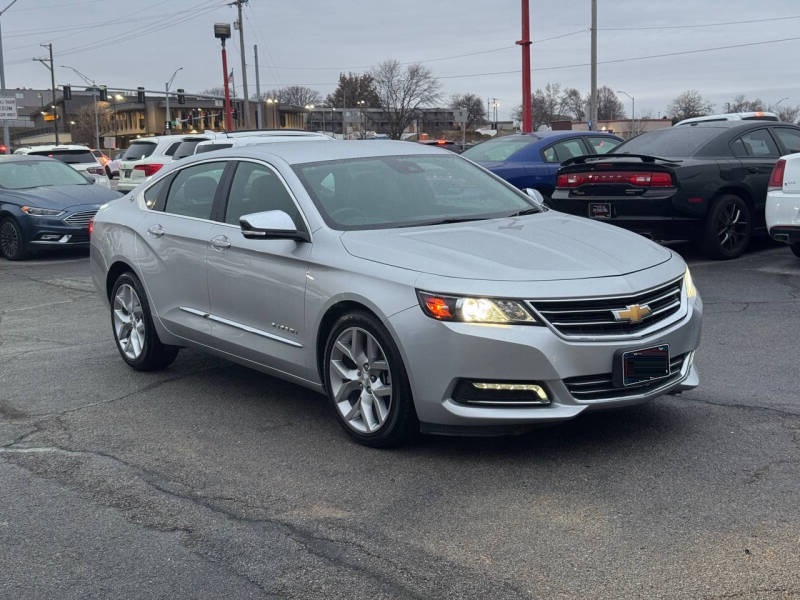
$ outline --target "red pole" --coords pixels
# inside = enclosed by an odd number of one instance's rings
[[[522,39],[515,44],[522,46],[522,133],[532,133],[532,128],[531,81],[530,47],[532,43],[530,39],[530,31],[529,0],[522,0]]]
[[[225,101],[225,127],[226,131],[233,131],[232,122],[232,115],[230,99],[229,84],[225,40],[222,38],[222,60],[224,79]]]

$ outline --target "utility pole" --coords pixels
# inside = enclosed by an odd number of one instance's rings
[[[55,144],[59,145],[58,116],[58,112],[56,104],[56,92],[54,76],[53,57],[52,43],[39,45],[49,49],[49,59],[37,58],[33,58],[33,60],[41,62],[44,66],[50,70],[51,75],[52,97],[52,103]]]
[[[532,114],[531,91],[531,64],[530,49],[532,42],[530,39],[530,29],[529,0],[522,0],[522,39],[515,43],[522,47],[522,122],[521,133],[532,133]]]
[[[591,0],[591,81],[590,104],[590,130],[594,130],[597,126],[598,110],[597,81],[597,0]]]
[[[255,68],[256,86],[257,105],[256,110],[256,119],[257,121],[256,126],[259,130],[263,128],[262,101],[260,87],[259,62],[258,57],[258,46],[254,45]],[[324,118],[324,112],[323,114],[323,120]]]
[[[2,34],[0,30],[0,97],[5,98],[6,96],[6,85],[4,69],[4,63],[2,41]],[[8,123],[4,119],[3,128],[3,143],[5,147],[5,152],[10,152],[10,135]],[[12,0],[0,13],[0,17],[10,8],[19,0]]]
[[[242,6],[250,0],[235,0],[234,4],[237,6],[238,14],[238,26],[240,42],[241,67],[242,73],[243,97],[244,101],[243,108],[245,115],[245,129],[251,129],[251,120],[249,107],[248,90],[246,71],[246,64],[243,27]]]

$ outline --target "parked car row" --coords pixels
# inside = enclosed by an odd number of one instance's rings
[[[164,166],[175,160],[179,160],[197,153],[239,145],[301,139],[321,139],[330,140],[330,137],[323,134],[298,130],[279,129],[269,130],[238,131],[230,133],[207,132],[203,134],[191,135],[169,135],[140,138],[134,140],[121,157],[119,166],[120,178],[117,189],[124,192],[132,190],[139,184],[148,180]]]

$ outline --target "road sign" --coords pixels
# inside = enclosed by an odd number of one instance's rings
[[[7,98],[0,98],[0,120],[8,120],[17,119],[18,115],[17,114],[16,98],[12,97],[11,98],[5,97]]]

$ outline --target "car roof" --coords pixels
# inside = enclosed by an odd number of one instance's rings
[[[754,120],[771,121],[778,121],[780,120],[777,114],[773,112],[763,111],[751,111],[747,112],[743,112],[725,113],[701,116],[684,119],[678,122],[673,126],[693,124],[704,122],[712,122],[739,121],[745,120],[750,121]]]
[[[14,154],[25,154],[31,152],[45,152],[61,150],[79,150],[92,151],[88,146],[75,144],[45,144],[43,145],[34,145],[21,147],[15,150]]]
[[[319,161],[337,160],[367,157],[403,155],[432,155],[458,156],[452,152],[441,148],[403,141],[389,140],[374,140],[367,143],[361,140],[341,140],[334,143],[329,140],[285,141],[277,143],[251,144],[199,154],[179,161],[180,164],[205,160],[214,157],[265,158],[278,157],[290,164],[300,164]]]

